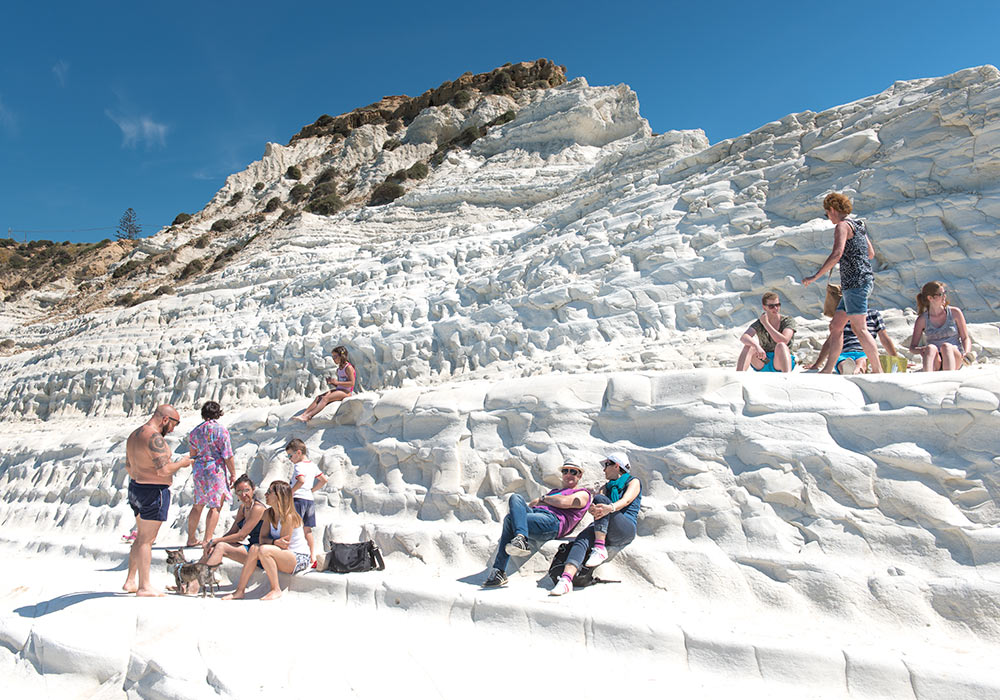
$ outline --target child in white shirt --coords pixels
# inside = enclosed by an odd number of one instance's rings
[[[314,498],[313,493],[324,486],[328,480],[315,464],[308,459],[308,451],[304,442],[297,438],[290,441],[285,448],[286,453],[293,465],[293,469],[290,481],[292,491],[294,508],[302,519],[312,568],[316,568],[316,561],[312,531],[316,524]]]

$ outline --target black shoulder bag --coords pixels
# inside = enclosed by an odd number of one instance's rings
[[[353,543],[329,543],[330,550],[327,555],[324,570],[338,573],[361,572],[376,570],[384,570],[385,564],[380,550],[373,541],[369,540],[365,542]]]

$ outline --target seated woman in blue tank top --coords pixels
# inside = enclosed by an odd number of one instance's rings
[[[200,561],[212,565],[220,564],[224,557],[232,559],[240,563],[245,562],[249,546],[258,544],[262,520],[267,508],[265,504],[254,497],[255,485],[248,475],[244,474],[234,482],[234,491],[240,503],[233,525],[223,536],[206,541],[204,545],[204,554]],[[240,544],[245,540],[249,540],[246,545]]]
[[[589,549],[591,553],[585,565],[594,568],[608,559],[607,548],[612,547],[621,550],[636,537],[638,515],[641,501],[641,484],[639,479],[631,474],[629,460],[625,453],[616,452],[609,455],[602,462],[607,481],[601,493],[595,496],[590,512],[595,521],[575,539],[566,558],[563,574],[549,593],[554,596],[560,596],[573,590],[572,578],[583,564],[584,559]]]

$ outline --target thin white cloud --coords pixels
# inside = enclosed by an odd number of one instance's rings
[[[14,112],[7,107],[0,97],[0,130],[12,135],[16,134],[17,130],[17,120]]]
[[[60,87],[65,87],[67,83],[68,79],[70,64],[66,61],[59,59],[52,67],[52,71],[56,80]]]
[[[118,114],[107,108],[104,113],[120,128],[122,135],[122,148],[134,148],[141,143],[148,149],[155,146],[165,147],[168,125],[157,122],[149,116],[129,116]]]

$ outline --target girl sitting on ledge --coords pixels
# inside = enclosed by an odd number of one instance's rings
[[[356,370],[349,361],[348,352],[344,346],[337,346],[331,351],[331,355],[338,364],[335,378],[327,378],[326,382],[332,389],[317,396],[306,410],[300,416],[294,416],[292,419],[306,423],[331,403],[341,401],[351,395],[354,391],[356,379]]]

